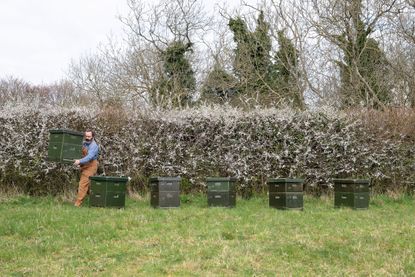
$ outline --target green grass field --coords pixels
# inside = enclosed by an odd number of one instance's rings
[[[243,200],[238,198],[236,208],[208,208],[205,196],[185,196],[179,209],[154,209],[150,207],[148,198],[137,200],[127,199],[126,209],[76,208],[70,203],[52,198],[35,198],[23,196],[3,198],[0,203],[0,276],[210,276],[409,276],[415,276],[415,208],[414,199],[407,196],[392,198],[380,196],[371,199],[369,210],[334,209],[332,198],[316,199],[307,196],[304,201],[304,211],[285,211],[269,208],[267,196]]]

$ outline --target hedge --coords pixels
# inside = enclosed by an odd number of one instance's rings
[[[0,109],[0,190],[13,189],[35,195],[58,194],[75,187],[79,172],[75,166],[47,162],[48,130],[55,128],[68,128],[81,131],[90,128],[94,129],[102,149],[100,174],[113,175],[126,175],[132,177],[129,190],[142,191],[147,189],[147,178],[154,175],[165,176],[183,176],[182,186],[185,192],[205,191],[204,179],[209,176],[233,176],[238,178],[241,193],[266,192],[266,179],[280,177],[304,178],[306,191],[315,195],[332,191],[332,178],[370,178],[375,191],[399,190],[413,180],[414,151],[412,145],[403,137],[395,137],[388,139],[379,135],[379,129],[375,132],[364,123],[359,116],[352,116],[325,109],[301,112],[289,110],[263,109],[245,111],[225,106],[191,108],[179,111],[144,110],[140,111],[114,107],[99,111],[80,109],[58,109],[54,108],[37,110],[19,106]]]

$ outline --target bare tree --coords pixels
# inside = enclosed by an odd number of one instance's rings
[[[202,35],[199,31],[206,31],[210,25],[209,19],[204,10],[203,1],[193,0],[177,0],[171,1],[163,0],[147,6],[140,1],[136,0],[128,0],[128,5],[130,9],[130,14],[126,17],[120,17],[120,20],[128,27],[131,41],[138,45],[143,41],[152,44],[157,50],[162,51],[173,41],[183,41],[187,43],[192,43]]]
[[[128,0],[129,14],[118,17],[125,26],[125,37],[121,44],[111,39],[107,44],[100,47],[98,53],[86,56],[72,64],[69,75],[78,90],[94,96],[100,106],[113,99],[117,99],[135,106],[168,106],[172,101],[175,92],[171,90],[161,90],[160,84],[162,79],[174,85],[177,81],[175,77],[166,73],[166,54],[170,46],[182,43],[186,47],[185,56],[191,64],[195,61],[194,57],[198,50],[196,44],[201,43],[204,34],[208,29],[211,21],[206,17],[201,0],[176,0],[172,1],[162,0],[147,4],[137,0]]]
[[[4,104],[22,102],[26,100],[30,97],[33,97],[29,93],[31,89],[31,85],[23,80],[12,76],[9,76],[0,80],[0,103]],[[29,103],[31,100],[29,98]]]
[[[96,100],[99,105],[102,106],[106,99],[109,90],[107,86],[106,66],[102,56],[96,55],[82,57],[77,63],[73,61],[71,67],[70,65],[69,77],[73,82],[76,88],[80,91],[92,96],[91,98]]]
[[[76,94],[75,89],[70,81],[66,80],[62,80],[51,84],[33,85],[21,79],[10,76],[0,80],[0,105],[12,105],[21,104],[27,107],[32,107],[37,108],[45,106],[51,106],[70,107],[82,105],[86,102],[84,98]]]
[[[415,1],[413,0],[406,0],[405,3],[406,5],[402,7],[402,11],[401,9],[399,16],[397,18],[399,23],[398,28],[399,26],[399,32],[409,43],[414,44],[415,44]]]
[[[397,16],[391,16],[388,23],[394,27],[393,31],[387,36],[387,44],[391,58],[390,61],[394,73],[393,77],[396,87],[394,92],[397,105],[415,107],[415,81],[414,77],[415,73],[415,1],[411,0],[405,0],[402,5]]]

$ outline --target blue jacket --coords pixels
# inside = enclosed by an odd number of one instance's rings
[[[89,143],[84,142],[83,145],[87,150],[88,151],[86,156],[81,159],[80,160],[80,164],[85,164],[93,160],[97,160],[98,159],[99,151],[99,147],[97,143],[96,143],[94,139],[92,142],[88,144]]]

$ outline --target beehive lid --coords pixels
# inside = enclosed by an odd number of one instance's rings
[[[91,176],[90,178],[91,180],[100,181],[120,182],[126,182],[128,181],[128,177],[124,176]]]
[[[82,136],[82,138],[84,134],[82,132],[74,131],[76,130],[66,129],[50,129],[49,132],[53,134],[69,134],[78,136]]]
[[[163,177],[153,176],[155,177],[150,177],[149,180],[151,182],[160,182],[158,181],[165,182],[172,182],[179,181],[182,179],[179,177]]]
[[[267,183],[303,183],[304,181],[304,179],[288,178],[271,178],[267,180]]]
[[[368,179],[333,179],[334,184],[335,183],[350,184],[369,184],[370,182],[370,180]]]
[[[206,180],[208,182],[235,182],[237,179],[234,177],[207,177]]]

